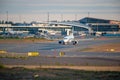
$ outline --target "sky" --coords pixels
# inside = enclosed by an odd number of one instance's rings
[[[7,11],[8,13],[8,21],[21,22],[32,22],[30,21],[44,22],[48,20],[48,12],[49,14],[49,18],[50,22],[52,20],[62,21],[60,20],[78,20],[88,16],[91,17],[105,19],[115,20],[119,20],[120,22],[120,0],[0,0],[0,20],[7,20]]]

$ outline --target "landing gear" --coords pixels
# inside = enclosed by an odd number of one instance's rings
[[[57,43],[65,45],[66,43],[62,41],[60,41]]]
[[[72,44],[75,45],[77,44],[77,41],[72,41]]]

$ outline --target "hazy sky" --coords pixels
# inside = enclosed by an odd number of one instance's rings
[[[120,0],[0,0],[0,20],[7,20],[7,10],[8,12],[8,18],[10,21],[21,22],[25,21],[27,22],[36,21],[40,22],[43,21],[47,21],[47,14],[49,11],[50,20],[73,20],[77,19],[78,20],[84,17],[88,16],[88,11],[90,17],[101,18],[105,19],[120,20]]]

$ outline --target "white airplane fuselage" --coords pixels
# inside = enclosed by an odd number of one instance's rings
[[[77,40],[74,39],[74,35],[72,34],[67,36],[66,35],[63,39],[63,40],[58,41],[59,44],[63,44],[63,45],[67,44],[71,44],[70,43],[74,45],[76,45],[78,43]]]

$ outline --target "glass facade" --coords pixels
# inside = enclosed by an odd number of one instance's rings
[[[91,27],[93,31],[119,31],[119,26],[118,25],[114,25],[110,24],[111,25],[92,25]]]
[[[118,24],[110,24],[110,21],[112,20],[109,20],[99,19],[95,18],[86,17],[78,21],[81,23],[86,24],[87,24],[91,27],[93,31],[119,31],[120,29]]]
[[[109,23],[110,21],[111,20],[107,20],[94,18],[84,17],[86,18],[84,18],[80,20],[79,21],[79,22],[84,24],[89,23]]]

